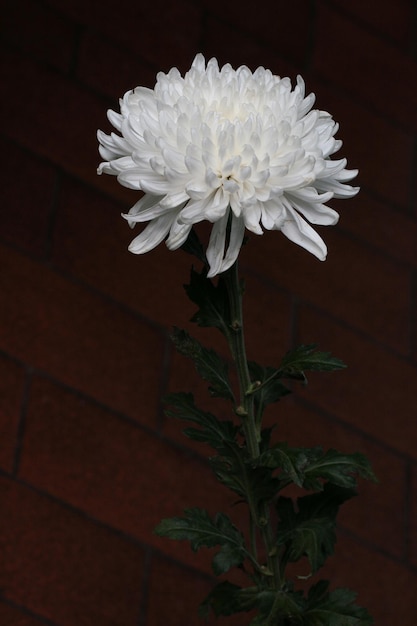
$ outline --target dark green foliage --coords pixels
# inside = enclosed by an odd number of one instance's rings
[[[340,588],[330,592],[328,590],[329,585],[328,581],[320,581],[310,589],[307,600],[304,617],[302,624],[306,626],[368,626],[373,624],[373,619],[365,609],[354,604],[356,594],[348,589]]]
[[[240,612],[255,612],[250,626],[368,626],[373,623],[366,610],[354,604],[355,594],[346,589],[329,590],[326,580],[315,584],[306,595],[287,579],[286,565],[306,557],[314,574],[334,552],[336,541],[336,519],[340,506],[355,495],[358,477],[376,480],[368,461],[361,453],[343,454],[333,449],[291,447],[285,442],[271,443],[272,428],[262,428],[262,415],[267,406],[279,401],[290,392],[284,381],[293,380],[306,382],[306,371],[330,372],[344,368],[344,363],[327,352],[318,351],[315,344],[299,346],[285,355],[278,367],[265,367],[253,362],[247,363],[243,341],[241,303],[243,288],[235,266],[220,276],[216,285],[208,278],[206,269],[199,273],[192,269],[189,285],[185,286],[188,296],[199,307],[192,320],[200,326],[218,328],[227,339],[236,367],[240,388],[236,398],[230,382],[228,363],[211,349],[204,347],[184,330],[174,329],[172,338],[178,352],[192,359],[200,376],[209,383],[209,394],[230,401],[230,419],[221,419],[196,407],[192,393],[171,393],[166,399],[168,406],[167,414],[191,423],[183,432],[190,438],[207,444],[216,452],[209,462],[218,480],[237,495],[239,504],[246,503],[249,511],[248,542],[226,514],[218,513],[212,518],[205,509],[188,508],[183,516],[163,520],[154,532],[172,539],[189,541],[194,552],[203,547],[216,548],[212,563],[214,574],[220,576],[236,566],[248,575],[250,582],[246,588],[224,581],[214,587],[200,607],[200,615],[207,618],[211,610],[217,616],[227,616]],[[203,249],[192,232],[184,247],[207,265]],[[290,483],[311,492],[294,501],[280,494]],[[276,508],[278,521],[271,522],[271,506]]]
[[[258,594],[258,590],[255,586],[244,589],[227,581],[224,581],[215,586],[200,606],[199,613],[201,617],[208,618],[211,609],[216,616],[227,616],[239,612],[247,612],[254,608],[256,604]]]
[[[221,453],[228,454],[228,446],[236,446],[236,438],[239,428],[230,421],[224,421],[220,420],[210,413],[198,409],[195,405],[193,395],[190,393],[177,393],[169,394],[165,399],[166,404],[172,408],[165,411],[168,416],[175,417],[198,424],[201,428],[197,429],[193,428],[188,428],[183,432],[192,439],[207,443],[213,448]]]
[[[185,243],[180,247],[183,251],[194,256],[202,262],[204,266],[208,267],[206,256],[204,249],[193,227],[192,228]]]
[[[292,562],[298,561],[302,556],[307,556],[314,574],[323,565],[328,556],[333,554],[336,540],[335,527],[337,513],[340,505],[347,500],[356,495],[355,491],[329,484],[326,484],[322,492],[298,498],[295,509],[292,499],[280,497],[277,503],[277,508],[279,519],[277,534],[279,546],[285,547],[284,560]]]
[[[189,508],[184,511],[185,515],[183,518],[176,517],[162,520],[160,524],[155,528],[155,534],[178,540],[188,540],[193,551],[197,551],[203,546],[207,547],[222,546],[216,554],[212,562],[213,571],[217,576],[226,572],[232,567],[241,565],[247,555],[243,536],[233,524],[227,515],[219,512],[212,520],[206,510],[197,508]]]
[[[310,344],[308,345],[302,345],[293,350],[289,351],[284,357],[279,368],[281,378],[290,378],[306,382],[305,371],[333,371],[345,368],[347,366],[339,359],[331,356],[330,352],[321,352],[316,350],[317,344]]]
[[[253,386],[252,394],[253,392],[256,414],[261,417],[266,406],[279,400],[291,392],[278,378],[280,371],[271,367],[263,367],[253,362],[249,362],[248,364]]]
[[[213,327],[218,329],[227,337],[229,337],[230,331],[230,310],[228,302],[227,290],[223,279],[220,278],[216,287],[211,280],[207,278],[206,269],[199,274],[192,268],[190,278],[190,283],[184,287],[189,298],[193,302],[200,308],[194,315],[191,320],[202,327]]]
[[[356,477],[360,476],[367,479],[376,480],[369,462],[365,456],[359,453],[347,455],[332,449],[324,452],[320,446],[312,448],[291,448],[284,442],[272,446],[260,456],[258,463],[263,466],[280,471],[279,476],[282,487],[292,482],[301,487],[311,490],[321,490],[325,481],[347,488],[354,488],[356,484]]]
[[[197,340],[193,338],[185,331],[174,327],[171,338],[178,352],[190,358],[194,361],[197,370],[201,377],[210,383],[209,391],[212,396],[220,397],[228,399],[234,402],[234,395],[229,381],[228,366],[226,362],[213,350],[203,347]]]

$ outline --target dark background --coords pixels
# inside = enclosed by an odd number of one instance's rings
[[[417,456],[416,407],[417,367],[416,299],[417,240],[415,175],[417,115],[416,14],[413,1],[306,0],[246,2],[175,1],[13,0],[2,4],[2,189],[0,241],[0,473],[1,502],[0,626],[146,626],[197,624],[196,607],[212,585],[208,554],[193,554],[188,546],[157,538],[151,531],[161,518],[179,514],[185,506],[198,505],[240,516],[227,492],[217,487],[204,458],[205,451],[183,438],[180,425],[164,418],[160,399],[167,390],[191,390],[210,408],[192,365],[174,354],[167,334],[172,324],[187,328],[194,309],[183,292],[192,260],[182,252],[168,252],[164,245],[140,258],[126,252],[133,234],[119,215],[134,203],[136,195],[121,188],[113,178],[95,175],[98,162],[96,129],[111,130],[105,114],[125,91],[137,85],[154,86],[156,72],[175,65],[184,73],[198,50],[234,65],[265,66],[281,76],[302,74],[319,107],[331,112],[341,125],[342,155],[360,171],[361,194],[350,201],[331,203],[342,215],[338,226],[320,230],[330,250],[323,264],[276,232],[253,237],[241,254],[241,267],[247,283],[246,316],[250,358],[273,365],[293,342],[316,342],[349,363],[346,372],[311,377],[310,385],[269,414],[279,422],[278,436],[295,445],[322,445],[369,454],[381,484],[361,484],[360,495],[341,511],[337,550],[324,572],[336,586],[352,586],[381,626],[415,626],[417,583]],[[197,335],[225,352],[222,342],[207,331]],[[246,615],[219,623],[247,624]]]

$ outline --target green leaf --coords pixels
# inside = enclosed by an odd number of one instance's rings
[[[365,609],[354,604],[356,594],[349,589],[341,588],[328,592],[329,581],[321,580],[311,588],[308,595],[303,624],[307,626],[369,626],[373,623],[373,619]]]
[[[360,476],[367,479],[377,481],[368,460],[362,453],[343,454],[334,449],[330,449],[309,462],[304,471],[304,479],[303,484],[304,488],[314,490],[321,489],[323,485],[322,481],[326,480],[331,483],[342,487],[351,488],[356,488],[356,476]]]
[[[278,401],[283,397],[292,392],[278,379],[280,371],[271,367],[264,367],[254,362],[249,362],[248,364],[250,375],[254,385],[253,392],[255,407],[257,415],[261,416],[266,406],[270,404]]]
[[[274,626],[279,624],[284,626],[288,624],[299,624],[305,604],[303,597],[301,592],[295,592],[289,589],[283,590],[264,590],[259,592],[257,605],[259,608],[259,614],[250,622],[250,626],[265,626],[266,623]]]
[[[282,486],[292,482],[301,488],[304,484],[305,472],[311,458],[317,458],[318,452],[322,448],[290,448],[286,442],[281,442],[268,449],[260,456],[258,461],[259,465],[273,469],[280,469],[279,479]]]
[[[333,371],[345,368],[347,366],[339,359],[331,356],[330,352],[324,352],[316,351],[316,344],[310,344],[308,345],[302,345],[293,350],[289,351],[284,357],[281,363],[280,370],[280,376],[284,378],[292,378],[298,380],[302,380],[306,381],[304,371]]]
[[[377,480],[366,457],[360,453],[343,454],[331,448],[323,454],[323,449],[319,446],[311,448],[291,448],[285,443],[279,443],[268,449],[259,457],[258,464],[265,467],[280,470],[279,476],[281,487],[292,482],[301,487],[311,490],[322,490],[325,481],[345,488],[355,488],[357,483],[356,477],[360,476],[368,479]]]
[[[227,338],[230,333],[230,314],[227,290],[223,278],[219,278],[217,286],[215,286],[211,280],[207,278],[207,271],[203,270],[200,274],[192,268],[189,285],[184,286],[187,294],[191,301],[198,305],[199,309],[190,320],[202,327],[213,327],[218,328]]]
[[[227,453],[227,445],[235,445],[235,439],[239,428],[230,421],[224,421],[220,420],[210,413],[200,410],[195,406],[193,395],[189,393],[180,392],[167,395],[164,400],[171,408],[166,410],[166,414],[171,417],[175,417],[198,424],[202,429],[188,428],[183,431],[191,439],[207,443],[216,450],[222,453]]]
[[[260,467],[253,467],[251,462],[244,462],[242,458],[242,452],[236,447],[233,453],[228,456],[219,456],[210,459],[210,463],[218,480],[227,487],[236,493],[248,503],[253,514],[258,518],[260,508],[262,503],[271,501],[275,496],[279,489],[279,483],[278,479],[272,477],[272,473],[269,469]]]
[[[211,608],[217,617],[221,615],[226,616],[239,612],[246,612],[254,608],[257,599],[258,591],[256,587],[252,587],[244,589],[227,581],[224,581],[215,586],[200,606],[199,611],[199,617],[208,618]]]
[[[298,498],[296,508],[290,498],[280,497],[277,504],[277,509],[279,517],[278,532],[278,545],[285,546],[285,560],[292,562],[298,561],[302,556],[307,556],[314,574],[334,551],[334,546],[336,542],[335,525],[339,506],[348,499],[356,495],[354,491],[326,483],[322,492]]]
[[[175,346],[179,353],[190,358],[194,361],[197,370],[201,377],[211,383],[209,390],[212,396],[220,397],[229,399],[234,403],[234,395],[229,380],[227,363],[213,350],[205,348],[195,339],[190,336],[186,331],[174,327],[171,338]]]
[[[189,508],[184,511],[185,517],[181,518],[177,517],[162,520],[155,530],[157,535],[179,540],[189,540],[193,551],[197,551],[203,546],[208,547],[221,546],[220,550],[215,556],[212,563],[214,574],[219,575],[225,573],[232,567],[241,565],[248,555],[245,547],[243,535],[232,523],[229,517],[222,513],[218,513],[212,520],[206,510],[197,508]]]

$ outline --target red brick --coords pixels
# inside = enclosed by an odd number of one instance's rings
[[[7,120],[3,134],[34,152],[82,178],[96,182],[96,170],[99,159],[97,151],[96,128],[104,123],[106,105],[68,79],[58,75],[56,71],[45,67],[28,59],[23,55],[13,51],[4,51],[0,77],[4,88],[11,96],[3,100],[3,114]],[[20,96],[23,84],[26,93],[30,94],[30,115],[28,115],[28,103],[26,98]]]
[[[36,618],[27,614],[21,610],[13,606],[7,604],[3,602],[0,602],[0,623],[4,626],[39,626],[46,623],[41,619]]]
[[[410,42],[412,34],[412,21],[413,17],[412,4],[409,0],[398,0],[394,6],[388,3],[382,3],[377,0],[369,0],[365,3],[360,0],[333,0],[333,3],[362,22],[370,26],[373,31],[378,30],[383,35],[389,37],[406,50]]]
[[[76,37],[75,27],[70,20],[65,19],[46,6],[41,3],[28,0],[16,0],[4,3],[2,13],[2,35],[5,41],[16,46],[29,55],[47,63],[65,72],[69,71],[74,53]]]
[[[1,308],[0,317],[1,322],[0,345],[7,352],[37,368],[44,370],[66,383],[131,416],[152,425],[155,420],[161,363],[164,349],[164,342],[161,336],[146,323],[127,312],[122,311],[119,306],[88,292],[80,286],[67,281],[49,269],[3,248],[0,252],[2,270],[1,277],[1,286],[4,302]]]
[[[349,426],[311,409],[307,408],[292,398],[285,398],[279,404],[268,410],[266,424],[278,423],[273,435],[273,441],[286,441],[292,446],[312,447],[320,445],[325,449],[332,448],[346,454],[359,452],[367,456],[378,479],[378,484],[360,479],[359,484],[358,497],[352,499],[341,507],[338,518],[339,525],[361,538],[398,558],[404,558],[405,540],[405,519],[404,515],[406,498],[406,463],[400,456],[373,441],[359,432],[353,431]],[[312,384],[311,389],[307,388],[306,399],[315,402],[315,389]],[[369,525],[369,517],[372,513],[373,523]],[[345,376],[342,372],[334,376]]]
[[[417,500],[416,496],[417,490],[417,467],[414,465],[411,470],[410,492],[409,497],[409,502],[408,521],[409,525],[408,530],[409,554],[409,558],[414,567],[417,567]]]
[[[271,0],[267,0],[260,5],[246,3],[243,10],[240,0],[232,0],[223,4],[220,12],[210,1],[203,0],[210,15],[228,23],[232,29],[243,32],[255,42],[264,45],[268,45],[274,53],[281,55],[286,59],[299,64],[304,62],[308,48],[310,24],[311,18],[309,0],[295,0],[291,3],[279,4]]]
[[[415,111],[417,104],[417,92],[415,85],[417,74],[417,63],[397,48],[350,21],[328,6],[328,3],[321,1],[318,5],[318,10],[312,66],[313,71],[322,76],[326,76],[333,85],[353,94],[355,98],[371,105],[380,113],[392,117],[406,128],[416,128]]]
[[[349,365],[346,370],[332,373],[319,373],[310,375],[311,383],[305,391],[299,390],[309,401],[375,438],[376,441],[385,442],[392,448],[416,458],[416,443],[415,406],[414,396],[417,378],[417,369],[373,342],[357,336],[354,332],[306,308],[301,309],[298,324],[297,343],[318,343],[321,349],[330,351]]]
[[[223,22],[223,15],[215,14],[208,14],[205,23],[205,31],[203,51],[207,60],[214,56],[218,61],[220,66],[229,63],[236,68],[242,65],[246,65],[253,71],[260,66],[266,67],[278,76],[289,76],[294,79],[298,73],[295,67],[288,62],[286,53],[283,57],[271,51],[270,47],[266,47],[263,38],[255,39],[244,30],[237,30],[234,22]]]
[[[10,142],[1,138],[0,142],[2,153],[6,155],[3,165],[3,182],[2,187],[3,201],[0,207],[0,213],[2,224],[1,238],[4,243],[10,244],[32,255],[41,257],[45,255],[50,214],[54,197],[56,174],[53,168]],[[16,172],[19,172],[19,180],[24,181],[24,184],[17,184]]]
[[[54,5],[74,20],[101,32],[112,41],[112,45],[122,45],[158,66],[158,70],[167,71],[173,66],[181,66],[183,70],[188,68],[199,43],[201,31],[201,10],[194,2],[180,1],[170,4],[165,3],[164,0],[155,0],[151,3],[133,3],[128,0],[121,0],[116,7],[113,3],[94,0],[87,2],[80,0],[54,0]]]
[[[1,356],[0,359],[0,467],[9,472],[12,471],[14,454],[19,420],[20,416],[20,410],[22,403],[22,395],[24,387],[24,378],[25,376],[23,368],[10,359]]]
[[[26,424],[25,438],[22,453],[20,476],[32,484],[71,504],[102,521],[164,551],[184,562],[208,569],[209,555],[204,550],[196,556],[187,545],[154,535],[152,530],[163,518],[181,515],[185,507],[196,506],[206,508],[213,514],[220,509],[238,517],[243,509],[230,509],[235,498],[218,485],[209,467],[187,451],[179,449],[148,433],[45,380],[34,380]]]
[[[319,572],[320,578],[329,578],[332,587],[347,587],[358,592],[357,603],[367,608],[378,626],[390,626],[397,624],[412,626],[415,620],[415,592],[417,584],[417,574],[410,571],[403,565],[367,547],[355,542],[352,538],[344,536],[339,538],[334,556],[330,558],[326,566]],[[373,520],[371,515],[368,523],[372,526]]]
[[[385,255],[397,260],[417,267],[417,248],[415,244],[417,237],[417,222],[406,214],[372,197],[362,190],[354,204],[353,210],[346,210],[342,201],[332,203],[335,209],[340,211],[341,216],[340,228],[351,233],[360,240],[377,248]]]
[[[72,181],[64,181],[58,209],[52,256],[54,264],[117,299],[155,322],[171,327],[175,325],[181,326],[192,316],[194,308],[188,300],[182,286],[189,278],[192,257],[180,251],[170,252],[163,243],[147,255],[135,255],[127,251],[128,245],[135,235],[120,214],[127,211],[130,205],[123,206]],[[118,186],[115,180],[111,180],[114,185]],[[84,211],[78,210],[81,205]]]
[[[114,108],[118,107],[118,100],[126,91],[139,85],[153,88],[156,80],[156,71],[140,58],[94,31],[87,30],[83,33],[78,54],[77,75],[82,82],[114,98]]]
[[[128,626],[136,626],[138,617],[141,592],[143,565],[143,552],[135,544],[99,526],[43,496],[39,495],[23,486],[1,479],[2,500],[4,507],[0,522],[2,547],[4,558],[0,575],[0,582],[4,597],[64,626],[98,626],[109,626],[119,623]]]
[[[170,626],[182,626],[187,623],[191,623],[196,626],[207,624],[205,620],[198,618],[198,607],[218,581],[211,581],[206,577],[199,576],[196,572],[186,569],[173,562],[155,556],[152,560],[149,587],[149,594],[147,620],[147,626],[159,626],[164,623]],[[255,615],[251,613],[240,614],[221,619],[217,621],[211,616],[208,623],[222,625],[226,623],[230,626],[245,626]]]
[[[262,237],[253,237],[248,245],[244,261],[259,273],[275,284],[293,291],[299,297],[325,310],[400,352],[409,354],[409,297],[411,280],[409,270],[404,266],[389,260],[348,237],[336,228],[321,228],[320,232],[328,246],[329,253],[326,261],[322,264],[310,254],[288,240],[279,232],[266,232]],[[268,318],[265,323],[265,332],[269,332]],[[242,262],[242,274],[245,275],[245,267]],[[252,248],[252,257],[249,256],[249,248]]]

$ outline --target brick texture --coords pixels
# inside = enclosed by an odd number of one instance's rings
[[[230,360],[223,337],[189,322],[195,310],[184,292],[193,258],[182,252],[169,252],[163,244],[145,256],[133,256],[126,249],[134,234],[121,216],[139,197],[109,176],[98,177],[97,127],[110,132],[106,110],[118,108],[118,98],[135,85],[153,86],[157,71],[187,70],[196,52],[254,69],[261,64],[280,76],[304,76],[307,91],[316,93],[316,107],[329,111],[340,125],[341,151],[351,168],[359,168],[360,194],[349,202],[333,201],[341,220],[336,227],[318,229],[330,251],[323,264],[276,232],[250,236],[240,255],[240,267],[246,283],[244,309],[249,358],[276,366],[284,352],[297,342],[316,343],[343,359],[349,368],[331,375],[310,374],[308,387],[294,386],[294,394],[267,410],[266,422],[277,425],[273,437],[296,446],[322,446],[369,455],[380,484],[360,481],[359,496],[344,505],[340,513],[337,550],[321,574],[330,578],[332,586],[352,586],[379,626],[414,626],[417,565],[417,444],[415,391],[417,383],[416,278],[417,261],[416,110],[417,99],[416,12],[411,1],[309,0],[271,1],[251,6],[232,0],[218,7],[205,0],[152,1],[10,0],[3,3],[0,41],[3,126],[0,135],[3,171],[0,241],[0,545],[0,626],[150,626],[198,623],[197,606],[212,586],[210,550],[194,554],[187,545],[159,538],[152,531],[161,518],[179,514],[190,505],[225,511],[247,534],[246,515],[225,490],[217,486],[206,459],[211,450],[183,436],[184,423],[164,416],[162,396],[171,391],[193,391],[200,406],[230,419],[230,406],[209,396],[192,363],[175,353],[168,336],[172,325],[184,328]],[[229,625],[250,623],[251,615],[218,621]],[[201,223],[198,230],[205,240],[211,226]]]
[[[12,471],[14,463],[15,450],[18,437],[18,431],[24,394],[25,382],[25,372],[23,367],[8,358],[1,356],[0,359],[0,466],[3,470]]]
[[[118,622],[133,626],[137,623],[141,594],[143,567],[143,551],[127,540],[97,525],[47,498],[41,496],[27,488],[3,479],[1,483],[2,501],[6,507],[1,519],[1,540],[4,559],[1,574],[1,585],[4,597],[27,607],[36,613],[63,624],[110,625]],[[16,563],[15,555],[18,551],[21,559],[20,564]]]

